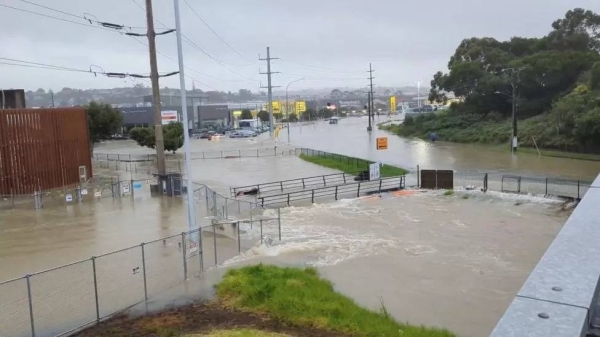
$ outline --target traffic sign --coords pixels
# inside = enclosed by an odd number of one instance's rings
[[[386,150],[388,147],[388,141],[387,137],[379,137],[376,139],[377,143],[377,150]]]

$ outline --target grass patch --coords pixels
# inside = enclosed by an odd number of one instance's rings
[[[355,174],[361,171],[368,170],[369,166],[371,162],[363,159],[331,154],[327,156],[314,156],[302,154],[299,157],[303,160],[308,162],[333,169],[335,169],[346,173]],[[393,177],[406,174],[409,171],[397,167],[384,164],[380,170],[381,177]]]
[[[450,196],[454,194],[454,191],[452,190],[447,190],[444,192],[444,196]]]
[[[464,200],[469,199],[469,196],[468,195],[464,195],[463,194],[462,199],[466,199]]]
[[[402,324],[397,322],[390,317],[384,308],[378,313],[359,307],[354,301],[334,291],[331,283],[319,277],[315,269],[280,268],[263,264],[235,270],[230,270],[217,286],[217,296],[221,302],[232,308],[265,314],[287,324],[308,328],[320,328],[358,336],[448,337],[454,335],[447,330]]]
[[[291,335],[263,331],[259,330],[242,328],[244,329],[220,330],[215,330],[208,333],[202,334],[197,334],[187,335],[184,337],[291,337]]]

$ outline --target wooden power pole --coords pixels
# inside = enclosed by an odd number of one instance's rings
[[[162,122],[160,93],[159,82],[159,77],[157,65],[156,48],[155,39],[156,35],[154,29],[154,22],[152,8],[152,0],[146,0],[147,35],[149,44],[150,63],[151,73],[151,80],[153,100],[154,114],[155,144],[157,163],[157,170],[159,175],[163,175],[166,173],[165,160],[164,142]],[[184,123],[186,127],[188,126]]]

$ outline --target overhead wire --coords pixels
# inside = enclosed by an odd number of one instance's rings
[[[182,33],[182,37],[184,41],[199,51],[203,54],[229,71],[236,75],[245,79],[249,81],[258,82],[258,80],[249,78],[233,70],[227,66],[221,61],[211,55],[205,51],[190,39],[186,35]],[[137,7],[145,12],[145,8],[139,4],[136,0],[131,0]],[[165,24],[154,16],[153,15],[153,19],[158,23],[164,27],[168,27]],[[206,76],[210,77],[212,76],[202,73],[200,73]],[[230,81],[228,80],[222,80],[225,81]],[[235,81],[238,82],[240,81]]]
[[[227,42],[201,17],[195,9],[191,6],[187,0],[184,0],[185,4],[190,8],[192,12],[210,31],[224,44],[230,49],[242,58],[250,62],[252,62],[247,65],[252,65],[258,63],[255,61],[253,61],[247,58],[241,53]]]
[[[280,58],[281,61],[286,62],[300,66],[308,68],[312,68],[316,69],[312,71],[316,71],[329,72],[340,73],[355,74],[362,73],[362,71],[354,71],[342,70],[338,70],[331,68],[324,67],[311,65],[298,62],[289,60],[284,58]]]

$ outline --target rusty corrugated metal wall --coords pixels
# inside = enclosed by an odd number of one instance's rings
[[[92,176],[91,155],[89,147],[89,132],[86,111],[82,108],[55,109],[14,109],[0,110],[0,195],[10,195],[27,194],[42,190],[49,190],[80,183],[79,166],[85,166],[88,179]]]

